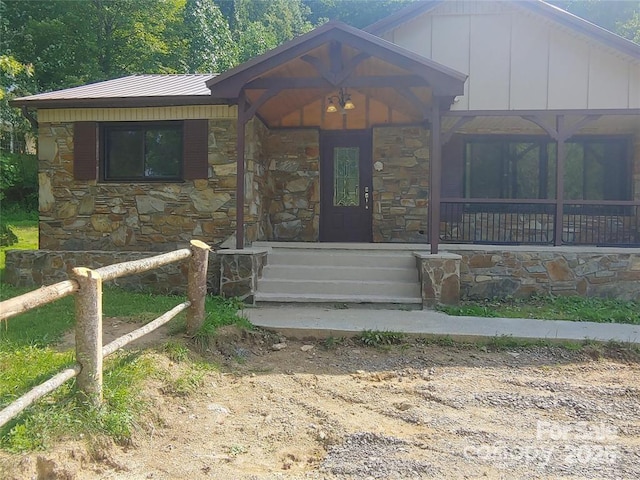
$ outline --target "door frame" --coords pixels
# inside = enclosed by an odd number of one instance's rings
[[[325,190],[329,191],[331,188],[324,183],[328,181],[327,175],[322,173],[327,172],[326,162],[332,161],[332,152],[329,151],[336,141],[345,140],[352,138],[357,139],[353,142],[353,146],[359,146],[361,150],[360,173],[360,183],[369,186],[369,205],[367,217],[365,219],[367,226],[366,239],[362,240],[363,243],[373,243],[373,237],[373,163],[372,159],[373,149],[373,129],[361,129],[357,130],[319,130],[319,143],[320,203],[319,226],[319,242],[337,242],[327,237],[328,233],[327,217],[324,211],[324,197]],[[363,168],[362,155],[367,162]],[[361,199],[364,192],[364,187],[360,191]]]

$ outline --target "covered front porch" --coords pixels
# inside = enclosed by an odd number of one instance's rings
[[[465,76],[366,33],[338,23],[330,23],[240,67],[208,81],[213,96],[238,106],[236,141],[237,198],[235,248],[242,249],[257,241],[317,242],[410,243],[425,244],[431,253],[437,253],[440,244],[640,246],[640,110],[466,111],[454,107],[462,92]]]
[[[331,23],[207,82],[214,97],[238,105],[237,132],[237,206],[235,247],[241,249],[261,240],[326,242],[410,242],[432,245],[433,253],[437,251],[438,229],[428,230],[428,224],[437,225],[438,208],[428,208],[439,198],[441,115],[463,91],[465,76],[367,33],[339,23]]]

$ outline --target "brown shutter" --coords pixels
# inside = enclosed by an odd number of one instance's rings
[[[442,197],[458,198],[463,197],[464,167],[464,141],[462,136],[454,134],[447,144],[444,145],[442,151],[442,174],[441,193]],[[462,205],[458,204],[441,205],[441,221],[460,221],[462,214]]]
[[[198,119],[196,120],[185,120],[183,124],[183,160],[184,170],[183,179],[204,179],[208,178],[208,120],[204,119]]]
[[[73,170],[75,180],[95,180],[97,177],[98,151],[97,122],[74,122],[74,151]]]

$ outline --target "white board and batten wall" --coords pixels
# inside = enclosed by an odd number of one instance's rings
[[[451,110],[554,110],[577,109],[621,109],[640,108],[640,59],[614,49],[586,35],[574,31],[551,19],[518,6],[518,2],[472,1],[450,1],[395,28],[383,36],[387,40],[468,75],[464,96],[458,98]]]

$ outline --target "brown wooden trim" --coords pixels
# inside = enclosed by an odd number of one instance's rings
[[[452,110],[443,112],[443,117],[466,117],[470,116],[474,117],[483,116],[518,116],[522,117],[526,116],[547,115],[633,115],[640,115],[640,108],[634,108],[632,109],[577,109],[573,110],[569,109],[543,110],[472,110],[466,111]]]
[[[465,124],[473,120],[476,117],[461,117],[456,120],[454,125],[448,130],[442,132],[442,137],[441,141],[443,146],[447,144],[451,139],[454,134],[455,134],[457,129],[462,127]]]
[[[178,96],[156,97],[106,98],[56,99],[37,99],[29,100],[28,97],[23,100],[14,100],[9,102],[11,106],[18,107],[25,106],[29,108],[46,108],[50,109],[59,108],[115,108],[138,107],[175,106],[202,105],[228,105],[228,100],[217,98],[210,96],[200,95],[202,96]]]
[[[584,19],[552,5],[539,1],[514,2],[520,7],[528,9],[573,30],[588,36],[635,58],[640,57],[640,46],[605,29],[591,23]],[[416,2],[395,13],[364,28],[368,32],[379,36],[418,16],[428,12],[437,7],[443,0],[435,1]]]
[[[441,162],[442,149],[441,142],[440,113],[439,101],[434,98],[431,114],[431,141],[430,164],[430,182],[429,189],[430,193],[429,206],[430,250],[431,254],[437,254],[440,234],[441,174],[442,167]]]
[[[362,76],[347,78],[339,85],[346,88],[376,88],[387,87],[394,88],[427,87],[428,85],[424,79],[416,75],[398,75],[394,76]],[[266,78],[258,78],[247,83],[245,89],[265,89],[280,88],[281,90],[290,89],[298,89],[319,88],[334,89],[333,84],[325,78],[321,77],[297,77],[291,78],[270,77]]]
[[[556,199],[524,199],[502,198],[477,198],[455,197],[445,197],[441,199],[441,203],[479,203],[502,204],[520,203],[525,204],[545,204],[552,205],[556,203]]]
[[[363,30],[375,35],[379,36],[412,19],[431,10],[444,1],[442,0],[437,0],[433,1],[425,1],[412,3],[406,7],[399,10],[392,14],[365,27]]]
[[[461,95],[467,76],[450,68],[385,41],[375,36],[340,22],[331,21],[310,32],[295,38],[272,50],[222,74],[207,81],[206,84],[216,97],[229,98],[236,98],[241,90],[250,81],[279,66],[310,52],[315,48],[330,42],[339,42],[386,61],[412,72],[424,79],[442,95]]]
[[[421,100],[413,91],[408,88],[395,88],[395,91],[401,96],[407,100],[411,105],[415,106],[419,110],[422,115],[422,119],[428,119],[430,111],[430,107]]]
[[[563,115],[556,115],[556,130],[559,134],[557,139],[556,156],[556,205],[555,232],[554,245],[558,246],[562,245],[563,218],[564,204],[564,166],[566,157],[565,138],[561,135],[565,127],[564,121],[565,119]]]

